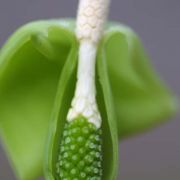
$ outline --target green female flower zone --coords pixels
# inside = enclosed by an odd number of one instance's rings
[[[58,161],[56,165],[57,171],[57,177],[61,179],[101,179],[102,175],[102,131],[94,126],[94,124],[88,122],[86,118],[82,117],[75,119],[70,123],[66,123],[65,126],[62,139],[60,143],[60,149],[58,159]]]
[[[80,0],[78,11],[77,20],[69,19],[59,19],[39,21],[27,24],[15,32],[0,51],[0,135],[9,160],[18,179],[23,180],[33,180],[43,176],[47,180],[117,180],[118,168],[118,145],[120,140],[154,127],[167,119],[174,114],[176,107],[174,96],[160,80],[153,69],[138,37],[129,27],[115,22],[106,22],[109,4],[109,0]]]

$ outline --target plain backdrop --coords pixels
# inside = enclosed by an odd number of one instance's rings
[[[180,95],[180,29],[180,0],[112,0],[110,19],[125,23],[132,27],[140,36],[152,60],[154,66],[161,76],[161,78],[165,80],[176,94]],[[168,123],[147,133],[127,140],[121,143],[119,152],[120,156],[119,160],[120,164],[119,173],[120,174],[118,179],[123,180],[180,180],[180,123],[179,118],[177,115]],[[57,17],[73,17],[76,15],[76,11],[78,0],[0,0],[0,47],[4,43],[8,36],[16,30],[16,28],[30,21]],[[15,180],[15,178],[1,146],[0,149],[0,180]]]

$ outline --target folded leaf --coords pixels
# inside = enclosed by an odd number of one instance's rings
[[[120,138],[128,136],[137,133],[142,132],[149,128],[153,127],[168,119],[176,110],[176,104],[174,100],[174,97],[162,82],[155,72],[150,64],[148,56],[146,55],[139,39],[135,33],[127,27],[120,25],[112,25],[107,31],[103,42],[104,52],[107,59],[108,72],[112,90],[113,97],[113,101],[115,108],[117,116],[119,133]]]
[[[1,51],[0,58],[0,133],[4,143],[5,148],[8,153],[8,156],[11,160],[14,168],[15,168],[17,176],[21,179],[26,179],[30,180],[42,175],[43,170],[44,147],[47,135],[51,113],[61,71],[67,58],[71,46],[70,41],[73,36],[71,31],[67,29],[57,21],[39,21],[41,22],[32,23],[18,30],[10,39]],[[51,34],[51,27],[58,24],[61,32],[58,42],[54,40]],[[52,56],[49,56],[50,52],[56,54]]]

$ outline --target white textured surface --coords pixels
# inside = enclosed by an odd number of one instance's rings
[[[95,43],[98,43],[99,39],[100,39],[103,32],[104,24],[106,21],[107,16],[108,14],[109,0],[80,0],[79,3],[78,15],[77,20],[77,27],[76,32],[77,36],[80,41],[86,39],[87,39]]]
[[[102,120],[97,106],[96,99],[95,76],[95,69],[96,57],[97,45],[103,33],[104,27],[105,22],[107,17],[109,4],[109,0],[80,0],[79,3],[76,28],[76,35],[80,43],[79,56],[79,60],[77,80],[75,95],[72,102],[71,107],[69,111],[67,119],[70,121],[81,115],[87,118],[89,122],[93,123],[98,129],[101,125]]]
[[[79,60],[78,71],[76,88],[75,95],[72,102],[71,106],[72,106],[70,110],[69,109],[68,118],[67,116],[68,121],[71,121],[80,115],[81,115],[87,118],[89,122],[93,123],[98,129],[101,125],[101,117],[97,107],[96,98],[95,77],[95,69],[96,55],[96,51],[97,47],[92,43],[86,42],[88,41],[83,41],[80,46],[79,55]]]

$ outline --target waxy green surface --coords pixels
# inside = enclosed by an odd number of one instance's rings
[[[87,119],[81,116],[80,116],[70,122],[66,122],[64,128],[61,140],[59,143],[59,151],[56,162],[56,172],[55,179],[59,179],[77,180],[85,179],[90,180],[102,180],[102,132],[101,127],[97,129],[95,125],[91,123],[89,123]]]
[[[64,19],[66,20],[50,20],[33,22],[21,28],[11,36],[0,52],[0,134],[9,159],[19,180],[32,180],[44,175],[49,180],[54,180],[55,169],[56,170],[54,166],[58,152],[59,142],[61,141],[63,130],[66,120],[67,113],[71,103],[75,88],[79,45],[75,37],[75,24],[73,20]],[[115,180],[117,176],[118,164],[118,143],[121,139],[134,134],[142,132],[159,124],[167,119],[174,113],[175,109],[174,97],[156,75],[150,64],[147,56],[143,49],[140,41],[135,33],[126,26],[114,23],[110,23],[107,27],[98,51],[96,69],[97,102],[103,120],[102,124],[103,156],[103,180]]]

